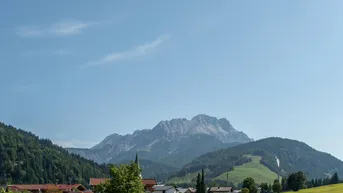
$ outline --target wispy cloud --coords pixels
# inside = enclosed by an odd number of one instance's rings
[[[20,37],[31,38],[55,36],[66,36],[75,35],[80,33],[87,28],[94,25],[98,24],[98,22],[83,22],[75,20],[70,20],[66,21],[62,21],[50,24],[51,25],[43,26],[21,26],[17,28],[16,32]]]
[[[103,64],[110,63],[122,60],[133,58],[144,55],[148,53],[159,46],[160,45],[171,38],[171,34],[166,34],[158,37],[153,41],[151,42],[140,45],[135,46],[131,49],[126,51],[120,52],[115,52],[107,55],[103,57],[96,61],[91,62],[84,66],[82,67],[89,66],[98,66]]]

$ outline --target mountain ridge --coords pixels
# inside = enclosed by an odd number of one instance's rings
[[[217,118],[203,114],[199,114],[189,120],[184,118],[177,118],[161,121],[151,129],[136,130],[131,134],[122,135],[114,133],[108,136],[98,144],[89,149],[71,148],[67,148],[70,152],[75,153],[99,163],[107,163],[118,162],[122,160],[129,159],[130,155],[135,152],[141,152],[143,159],[148,159],[152,161],[162,161],[173,167],[179,167],[198,156],[204,153],[218,149],[242,143],[254,141],[243,132],[236,130],[226,118]],[[208,141],[203,144],[198,144],[204,150],[199,150],[195,149],[194,145],[200,137],[204,141]],[[175,160],[177,155],[183,155],[185,160]],[[188,146],[194,149],[181,150]],[[170,160],[171,156],[174,160]]]

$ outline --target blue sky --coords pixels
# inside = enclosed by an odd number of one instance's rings
[[[194,1],[122,1],[59,1],[8,1],[0,6],[0,75],[0,121],[34,132],[64,146],[89,147],[112,133],[127,134],[137,129],[151,128],[160,121],[180,117],[190,118],[201,113],[227,118],[238,129],[257,139],[272,136],[278,136],[301,140],[320,150],[325,151],[343,159],[343,153],[335,144],[341,144],[343,133],[343,67],[342,63],[343,27],[343,1]]]

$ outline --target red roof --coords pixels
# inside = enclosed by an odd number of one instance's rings
[[[64,184],[21,184],[23,185],[19,184],[21,185],[10,185],[7,187],[11,189],[22,190],[70,190],[74,188],[76,188],[80,190],[86,190],[86,188],[80,184],[70,184],[72,185]]]
[[[142,183],[145,185],[157,185],[157,183],[155,179],[142,179]]]

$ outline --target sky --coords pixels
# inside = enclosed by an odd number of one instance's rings
[[[343,129],[343,35],[343,1],[292,0],[288,1],[229,1],[225,0],[209,1],[199,0],[179,1],[113,1],[109,0],[97,1],[86,0],[64,1],[37,1],[6,1],[0,7],[0,121],[32,132],[41,137],[50,139],[61,146],[91,147],[111,133],[127,134],[139,129],[153,128],[159,121],[175,118],[191,118],[198,114],[206,114],[220,118],[226,117],[237,130],[243,131],[254,139],[276,136],[304,141],[316,149],[330,153],[343,160],[343,151],[336,146],[342,143]]]

